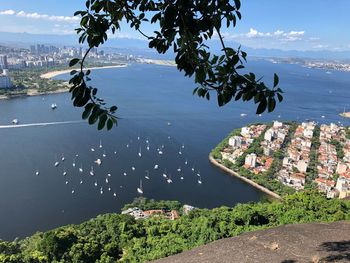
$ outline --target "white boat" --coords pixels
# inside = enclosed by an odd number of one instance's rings
[[[142,157],[141,148],[141,146],[139,149],[138,156],[141,157]]]
[[[114,151],[115,156],[117,153],[117,151]]]
[[[70,192],[73,194],[76,192],[73,190]]]
[[[97,187],[98,186],[97,181],[95,181],[94,186]]]
[[[122,174],[125,176],[128,174],[125,172]]]
[[[183,143],[181,147],[182,147],[183,150],[185,147],[185,145]]]
[[[148,181],[150,179],[149,175],[149,171],[147,169],[146,171],[146,176],[145,177]]]
[[[179,155],[182,155],[182,152],[180,147],[179,153],[178,151]]]
[[[37,170],[35,173],[36,177],[37,176],[39,175],[39,171]]]
[[[68,181],[65,181],[66,186],[68,183]]]
[[[169,122],[166,123],[168,124],[166,125],[171,126],[171,123]]]
[[[113,195],[115,197],[118,195],[114,192]]]
[[[63,154],[62,155],[61,159],[62,161],[63,163],[65,160],[65,158]]]
[[[136,169],[135,167],[131,167],[131,168],[134,172]]]
[[[199,183],[197,184],[202,184],[202,182],[200,178],[199,178],[197,182]]]
[[[54,165],[56,167],[58,167],[60,163],[57,161],[56,161]]]
[[[198,171],[197,174],[198,177],[202,176],[200,175],[200,171]]]
[[[179,178],[182,180],[184,180],[184,177],[182,176]]]
[[[178,172],[182,172],[180,171],[182,170],[180,166],[177,170]]]
[[[137,140],[140,140],[140,136],[137,136]]]
[[[80,184],[83,184],[83,180],[80,180]]]
[[[90,175],[93,176],[94,176],[94,171],[93,166],[91,166]]]
[[[109,182],[108,178],[105,179],[106,184],[110,183]]]
[[[150,149],[149,145],[146,146],[147,151],[151,150]]]
[[[108,191],[111,191],[111,188],[109,186]]]
[[[129,144],[126,144],[126,147],[129,148]]]
[[[107,157],[106,156],[105,150],[102,155],[103,157]]]
[[[159,166],[157,163],[154,167],[155,171],[156,170],[160,167]]]
[[[79,169],[79,172],[82,173],[83,171],[82,163]]]
[[[171,136],[168,136],[169,141],[171,138]]]
[[[167,178],[166,169],[164,169],[163,176],[165,178]]]
[[[171,178],[171,177],[170,175],[168,179],[167,177],[167,183],[169,184],[173,182]]]
[[[12,122],[13,125],[17,125],[19,123],[18,119],[13,119]]]
[[[194,168],[194,165],[191,169],[192,171],[196,170]]]
[[[189,164],[188,163],[187,158],[185,161],[185,165]]]
[[[99,148],[100,148],[104,147],[102,145],[102,141],[100,140]]]
[[[137,191],[139,194],[143,194],[142,180],[140,178],[140,185],[137,189]]]
[[[96,159],[98,160],[94,161],[96,164],[100,166],[102,163],[101,159]]]
[[[91,151],[91,152],[95,152],[95,150],[92,146]]]
[[[72,165],[74,167],[76,167],[75,159],[74,158]]]
[[[65,176],[67,175],[67,173],[64,167],[62,175]]]
[[[163,153],[162,149],[161,151],[160,149],[158,152],[159,155],[162,155]]]
[[[324,114],[323,116],[322,114],[321,118],[325,118]]]
[[[109,173],[106,175],[109,177],[111,177],[111,174]]]
[[[243,117],[247,116],[247,114],[245,113],[241,113],[240,116]]]
[[[103,194],[103,188],[101,186],[100,190],[100,194]]]
[[[53,109],[53,110],[57,108],[57,104],[56,103],[52,103],[51,105],[51,109]]]

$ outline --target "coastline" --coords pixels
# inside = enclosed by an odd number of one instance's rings
[[[176,65],[175,61],[171,60],[164,60],[148,59],[138,59],[137,62],[143,64],[151,64],[165,66],[172,66],[172,67],[176,66]]]
[[[234,176],[247,183],[258,189],[263,192],[275,199],[280,200],[284,199],[279,195],[266,188],[247,178],[240,175],[236,172],[226,167],[217,161],[216,160],[210,153],[209,155],[209,160],[212,164],[216,166],[225,172],[230,174],[230,175]]]
[[[60,70],[48,72],[41,75],[40,76],[41,78],[46,79],[50,79],[57,76],[64,74],[69,73],[73,70],[80,70],[76,68],[74,68],[70,69]],[[124,64],[120,65],[116,65],[97,67],[90,67],[83,69],[86,70],[97,70],[102,69],[119,68],[124,68],[128,66],[127,64]]]

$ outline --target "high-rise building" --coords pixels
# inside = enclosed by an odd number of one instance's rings
[[[7,56],[5,55],[1,55],[0,58],[0,69],[8,69],[8,67]]]
[[[8,73],[8,69],[3,69],[2,75],[1,73],[0,76],[0,88],[3,89],[11,88],[12,87],[12,83],[10,77]]]

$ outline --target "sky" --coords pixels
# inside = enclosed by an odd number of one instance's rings
[[[350,50],[350,17],[348,13],[350,9],[350,0],[335,0],[331,1],[323,0],[241,0],[242,4],[241,11],[243,18],[238,23],[236,28],[223,29],[223,34],[226,40],[231,40],[253,48],[273,48],[285,50],[328,50],[333,51]],[[79,19],[73,16],[74,11],[85,9],[85,0],[0,0],[0,32],[23,32],[35,34],[74,34],[74,29],[79,25]],[[123,24],[123,30],[112,37],[121,38],[143,38],[138,34]],[[152,32],[153,28],[147,25],[142,29],[146,32]]]

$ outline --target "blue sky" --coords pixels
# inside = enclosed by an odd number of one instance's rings
[[[241,10],[243,18],[235,29],[225,30],[224,35],[226,39],[233,40],[254,48],[275,48],[288,50],[292,49],[301,50],[350,50],[350,17],[347,13],[350,9],[350,0],[336,0],[330,1],[320,0],[243,0]],[[84,9],[85,5],[85,0],[1,0],[0,11],[0,31],[7,32],[21,32],[47,34],[74,34],[73,29],[78,25],[78,20],[72,17],[73,11]],[[139,35],[126,27],[114,37],[141,38]],[[146,26],[145,31],[152,31],[152,27]]]

